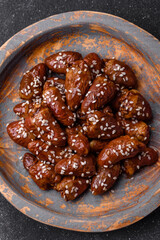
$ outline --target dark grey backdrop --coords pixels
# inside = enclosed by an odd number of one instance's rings
[[[87,10],[100,11],[113,14],[119,16],[136,24],[149,32],[159,39],[160,39],[160,0],[0,0],[0,44],[1,46],[4,42],[18,31],[35,22],[52,15],[64,12],[78,10]],[[50,240],[52,239],[57,240],[61,239],[66,240],[71,240],[76,238],[76,240],[95,240],[105,239],[116,240],[160,240],[160,207],[144,219],[137,223],[136,223],[131,226],[116,231],[105,233],[79,233],[55,228],[39,223],[27,217],[18,211],[12,206],[0,195],[0,240]]]

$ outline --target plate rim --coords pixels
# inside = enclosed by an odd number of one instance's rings
[[[143,40],[146,44],[150,42],[154,42],[154,49],[159,48],[160,44],[159,40],[145,30],[134,24],[120,17],[110,14],[101,12],[91,11],[74,11],[70,12],[67,12],[54,15],[41,20],[33,24],[32,24],[18,32],[5,42],[0,48],[0,52],[3,52],[3,55],[0,54],[0,73],[10,61],[9,53],[13,59],[15,53],[16,56],[16,51],[18,50],[29,41],[36,37],[40,34],[44,34],[44,30],[40,31],[42,24],[48,21],[54,20],[54,24],[52,27],[46,26],[46,31],[59,27],[58,22],[56,22],[56,18],[60,19],[64,16],[71,16],[75,14],[80,14],[85,15],[85,21],[81,21],[83,25],[86,21],[86,18],[90,15],[102,15],[108,18],[112,18],[119,22],[124,23],[134,28],[135,32],[139,30],[139,34],[144,36]],[[150,207],[148,212],[142,217],[136,218],[133,220],[123,223],[125,224],[120,224],[115,227],[107,229],[95,229],[97,228],[87,230],[82,229],[82,225],[88,220],[85,219],[80,221],[77,217],[78,229],[77,229],[75,224],[73,227],[73,222],[71,221],[69,229],[62,224],[63,226],[53,223],[49,223],[40,219],[34,218],[31,213],[31,211],[27,211],[27,209],[34,207],[37,210],[43,207],[36,205],[32,204],[29,200],[25,200],[25,198],[16,193],[14,188],[5,178],[0,171],[0,184],[1,188],[0,191],[5,198],[17,209],[29,217],[35,220],[48,225],[65,229],[77,231],[88,232],[102,232],[114,230],[119,229],[123,227],[128,226],[138,221],[149,214],[159,206],[160,206],[160,191],[156,190],[157,194],[153,198],[157,200],[157,204],[151,206],[151,200],[144,208]],[[19,36],[26,32],[30,31],[34,27],[36,27],[35,34],[30,37],[32,38],[27,38],[27,35],[21,45],[19,43]],[[160,50],[156,53],[157,60],[160,65]],[[75,22],[71,23],[79,23],[79,17],[77,21],[75,18]],[[18,206],[19,202],[23,207]],[[60,25],[63,27],[65,24]],[[149,41],[148,39],[149,36]],[[160,181],[159,184],[160,186]],[[152,53],[152,49],[151,50]]]

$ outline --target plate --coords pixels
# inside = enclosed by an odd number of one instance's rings
[[[160,150],[160,111],[160,45],[158,40],[151,35],[140,28],[118,17],[104,13],[85,11],[78,11],[55,15],[34,24],[17,33],[0,48],[0,188],[2,193],[7,200],[19,210],[28,216],[36,220],[52,226],[79,231],[92,232],[102,232],[117,229],[131,224],[141,219],[157,208],[160,204],[160,161],[151,167],[147,167],[141,171],[137,173],[133,179],[127,179],[123,174],[114,188],[114,192],[109,191],[102,196],[93,196],[90,191],[86,192],[79,198],[72,202],[65,202],[56,191],[41,191],[32,181],[19,158],[26,150],[12,142],[8,136],[6,130],[6,123],[10,122],[17,119],[12,110],[14,105],[21,102],[18,95],[18,89],[20,81],[24,72],[32,67],[36,64],[43,61],[46,56],[61,50],[73,50],[78,51],[84,55],[90,52],[97,52],[101,57],[109,58],[114,57],[127,63],[134,71],[138,79],[138,88],[150,103],[153,111],[154,118],[151,124],[152,130],[150,145]]]

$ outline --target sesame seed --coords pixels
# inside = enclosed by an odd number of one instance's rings
[[[115,134],[116,132],[116,130],[114,130],[113,129],[112,134]]]
[[[108,165],[105,165],[102,167],[107,168],[108,168]]]
[[[113,180],[117,180],[117,179],[116,175],[114,178],[113,176]]]
[[[65,194],[69,194],[69,190],[65,190]]]

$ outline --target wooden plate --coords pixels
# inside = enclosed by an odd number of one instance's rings
[[[70,12],[53,16],[32,25],[19,32],[6,42],[0,49],[0,151],[0,188],[2,193],[9,202],[26,215],[38,221],[57,227],[79,231],[97,232],[113,230],[129,225],[141,219],[155,209],[160,205],[160,162],[151,167],[147,167],[135,175],[135,179],[128,179],[123,175],[114,188],[115,193],[109,192],[101,196],[93,196],[89,191],[73,202],[64,202],[59,193],[52,191],[42,191],[33,183],[27,172],[23,167],[22,162],[19,157],[23,155],[25,150],[11,141],[6,132],[5,124],[17,119],[12,110],[14,105],[21,102],[18,95],[18,87],[23,73],[52,53],[62,50],[75,50],[80,52],[84,55],[93,51],[99,54],[100,56],[109,58],[114,57],[127,63],[134,71],[139,81],[138,88],[150,103],[153,110],[154,119],[152,123],[152,132],[150,145],[160,150],[159,141],[160,143],[160,44],[153,36],[136,26],[120,18],[103,13],[82,11]]]

